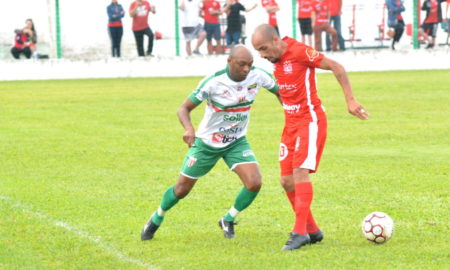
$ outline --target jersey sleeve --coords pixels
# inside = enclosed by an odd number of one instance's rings
[[[296,51],[296,55],[300,62],[307,66],[317,68],[320,66],[321,61],[324,57],[324,55],[313,48],[305,45],[303,46],[299,46]]]
[[[263,69],[259,68],[255,68],[259,71],[260,75],[260,80],[261,86],[265,88],[271,92],[275,92],[274,93],[278,91],[278,86],[273,76],[268,72]]]
[[[204,78],[199,84],[197,87],[188,97],[191,101],[197,105],[198,105],[204,101],[204,100],[209,98],[210,94],[211,85],[210,81],[214,76],[213,74],[212,76]]]

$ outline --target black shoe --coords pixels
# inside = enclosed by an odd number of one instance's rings
[[[290,237],[283,248],[281,249],[284,250],[292,250],[297,249],[307,244],[310,244],[311,240],[309,234],[303,235],[297,233],[291,232],[290,235]]]
[[[222,218],[221,218],[218,223],[222,230],[223,230],[225,238],[235,238],[234,225],[237,223],[227,221]]]
[[[322,241],[323,239],[323,233],[320,229],[315,233],[309,233],[310,240],[310,244],[314,244]]]
[[[142,230],[141,235],[141,240],[143,241],[147,240],[151,240],[153,237],[155,233],[159,227],[159,226],[153,223],[151,219],[150,220],[147,224],[146,224]]]
[[[427,45],[426,49],[430,49],[434,48],[434,44],[432,43],[431,43]]]

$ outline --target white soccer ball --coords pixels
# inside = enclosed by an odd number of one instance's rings
[[[378,244],[383,243],[389,240],[392,236],[394,228],[394,224],[392,219],[385,213],[381,212],[372,212],[363,219],[362,226],[362,230],[363,234],[367,240],[371,241]]]

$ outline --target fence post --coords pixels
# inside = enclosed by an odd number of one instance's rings
[[[57,54],[57,58],[60,59],[62,58],[61,39],[60,19],[60,15],[59,0],[55,0],[55,4],[56,18],[55,16],[56,24],[56,36]]]

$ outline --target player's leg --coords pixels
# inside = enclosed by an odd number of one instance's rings
[[[328,35],[331,35],[332,43],[332,47],[331,47],[333,51],[337,51],[337,49],[338,39],[337,32],[330,24],[326,24],[325,30]]]
[[[138,56],[144,56],[144,51],[143,47],[144,43],[144,39],[143,36],[144,34],[142,30],[138,30],[140,31],[133,31],[133,32],[135,39],[137,48]]]
[[[178,181],[175,185],[168,188],[165,192],[158,208],[153,214],[150,219],[144,227],[141,234],[141,240],[148,240],[152,239],[154,234],[161,224],[167,211],[177,204],[179,200],[187,196],[190,191],[196,183],[197,179],[206,174],[213,168],[217,161],[221,156],[221,152],[217,153],[212,150],[202,143],[200,139],[197,139],[187,153],[183,163],[180,175]]]
[[[236,197],[233,205],[227,213],[222,218],[219,222],[219,224],[224,231],[225,238],[235,238],[234,229],[234,222],[237,215],[251,205],[258,194],[262,184],[260,171],[256,159],[250,146],[245,137],[235,142],[226,152],[223,157],[228,167],[238,175],[244,185],[239,192]]]
[[[324,119],[317,122],[311,122],[306,125],[298,127],[295,137],[295,142],[293,162],[293,177],[295,197],[294,198],[294,204],[296,216],[295,224],[290,238],[283,249],[290,250],[298,248],[305,244],[318,242],[322,240],[323,236],[314,219],[310,208],[313,198],[313,186],[309,175],[317,170],[323,150],[325,144],[327,121]],[[287,192],[292,190],[292,181],[289,176],[285,176],[285,182],[287,178],[291,186],[285,185],[288,189]],[[292,193],[287,195],[292,202]]]
[[[151,56],[152,55],[154,40],[154,35],[151,29],[152,28],[147,28],[144,30],[144,34],[148,36],[149,42],[148,40],[148,45],[146,53],[147,56]]]
[[[198,25],[197,43],[194,51],[192,52],[195,54],[200,54],[200,53],[199,49],[202,44],[204,41],[206,37],[206,31],[204,31],[202,24]]]

